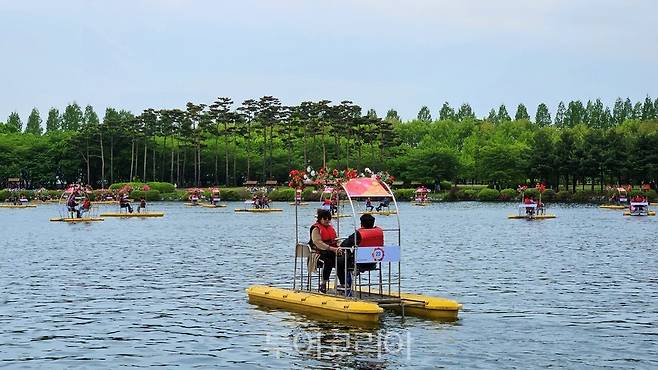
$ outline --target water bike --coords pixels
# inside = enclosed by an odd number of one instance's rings
[[[432,191],[427,188],[428,187],[422,186],[415,190],[414,200],[412,201],[412,205],[415,206],[427,206],[431,204],[431,200],[428,198],[428,194]]]
[[[36,208],[37,206],[33,204],[0,204],[0,208],[22,209],[29,208]]]
[[[398,313],[445,321],[456,321],[462,305],[454,300],[402,292],[400,220],[398,214],[394,219],[388,218],[389,226],[379,229],[380,239],[371,243],[375,238],[361,238],[361,244],[348,249],[354,257],[355,265],[349,266],[345,257],[346,286],[339,286],[334,274],[334,283],[327,286],[320,291],[320,287],[313,289],[316,274],[320,280],[321,269],[305,267],[310,261],[317,261],[316,254],[308,244],[299,242],[300,226],[297,210],[295,207],[296,236],[293,248],[295,257],[293,279],[290,287],[277,287],[261,285],[253,285],[246,289],[249,302],[256,305],[283,309],[334,320],[370,325],[379,323],[384,310],[392,310]],[[399,213],[398,205],[389,186],[375,178],[352,178],[341,184],[351,207],[353,218],[352,225],[341,228],[341,223],[337,220],[337,236],[341,239],[341,231],[351,233],[357,231],[357,220],[354,200],[364,200],[368,197],[389,197]],[[302,238],[307,239],[309,231],[306,225],[301,225]]]
[[[253,201],[249,200],[244,202],[245,207],[243,208],[235,208],[233,212],[262,213],[282,212],[283,210],[284,209],[262,207],[260,208],[256,207],[256,203]]]
[[[646,201],[635,202],[631,201],[628,211],[626,211],[622,214],[625,216],[655,216],[656,212],[649,209],[649,203]]]
[[[51,218],[48,220],[52,222],[77,223],[100,222],[105,220],[97,215],[97,207],[94,207],[89,199],[89,195],[93,192],[89,186],[85,187],[77,184],[73,184],[68,186],[60,196],[58,200],[58,209],[59,217]],[[89,202],[89,208],[83,208],[85,201]]]
[[[527,204],[523,203],[518,205],[518,214],[514,215],[508,215],[508,219],[525,219],[530,220],[549,219],[556,218],[556,215],[552,214],[548,214],[544,213],[543,209],[538,207],[537,203],[529,203]]]
[[[599,205],[599,208],[606,209],[620,210],[627,209],[629,206],[627,191],[624,187],[621,187],[616,188],[614,193],[609,200],[610,204]]]

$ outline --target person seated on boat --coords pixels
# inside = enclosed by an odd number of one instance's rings
[[[339,247],[344,251],[338,258],[336,268],[337,273],[340,284],[344,286],[347,280],[347,286],[351,286],[351,274],[349,274],[349,270],[353,269],[354,263],[354,256],[352,249],[355,245],[355,233],[356,235],[356,245],[363,247],[368,247],[383,246],[384,235],[382,229],[375,226],[375,218],[370,214],[365,214],[360,217],[360,228],[343,241]],[[373,270],[377,267],[377,263],[367,263],[357,265],[357,273]],[[347,263],[347,272],[345,268]]]
[[[545,209],[544,208],[544,203],[540,200],[537,201],[537,206],[536,211],[537,209],[537,214],[544,214]]]
[[[333,216],[334,215],[338,213],[338,196],[339,195],[335,194],[331,196],[330,210]]]
[[[199,200],[199,194],[196,192],[190,196],[190,200],[193,205],[197,205],[197,204]]]
[[[365,204],[365,208],[369,211],[372,212],[374,208],[374,207],[370,198],[368,197],[366,200]]]
[[[331,212],[332,210],[332,202],[331,198],[325,198],[321,206],[321,209],[326,210]]]
[[[387,211],[389,208],[390,201],[388,198],[384,198],[382,202],[380,204],[376,209],[377,212],[384,210],[384,207]]]
[[[270,200],[268,196],[266,195],[264,195],[262,201],[262,208],[266,208],[264,207],[270,208]]]
[[[77,218],[81,217],[80,209],[76,207],[79,205],[76,201],[76,197],[79,193],[76,191],[72,191],[67,200],[67,206],[68,210],[71,214],[75,213]]]
[[[123,208],[127,208],[127,209],[129,213],[133,213],[133,210],[128,197],[128,194],[120,194],[119,203],[120,209]]]
[[[137,213],[140,213],[142,209],[143,210],[146,210],[146,202],[145,197],[140,197],[140,201],[138,206],[137,209]]]
[[[90,212],[91,206],[91,202],[89,198],[89,197],[86,196],[83,201],[80,207],[79,212],[80,216],[77,217],[81,217],[86,213]]]
[[[317,265],[317,260],[322,261],[322,280],[320,284],[319,291],[326,292],[330,276],[335,263],[336,256],[342,254],[342,250],[338,245],[336,240],[337,234],[331,223],[332,216],[329,210],[320,209],[317,213],[317,222],[310,227],[310,237],[309,244],[314,253],[309,260],[309,271],[313,271]]]

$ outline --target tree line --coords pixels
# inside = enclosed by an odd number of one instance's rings
[[[333,103],[327,100],[303,102],[295,106],[285,106],[275,97],[266,96],[236,104],[227,96],[208,103],[187,103],[184,108],[149,108],[137,115],[125,110],[107,108],[101,119],[92,106],[82,107],[72,102],[61,112],[51,107],[44,123],[37,108],[33,109],[24,128],[20,116],[14,111],[0,127],[0,182],[12,177],[21,177],[29,187],[56,187],[64,183],[79,181],[98,187],[121,181],[167,181],[181,186],[241,185],[247,180],[286,180],[291,169],[308,167],[353,167],[360,171],[366,167],[386,170],[405,182],[436,183],[442,180],[465,181],[503,187],[529,182],[542,182],[553,188],[583,185],[653,182],[658,176],[658,101],[647,97],[639,102],[618,98],[611,110],[598,99],[584,104],[580,101],[561,102],[552,117],[547,104],[539,104],[532,119],[523,104],[518,104],[513,119],[504,105],[490,111],[487,116],[478,118],[468,103],[455,109],[445,102],[434,120],[428,107],[421,107],[416,119],[403,122],[393,108],[381,119],[373,109],[366,111],[349,100]]]

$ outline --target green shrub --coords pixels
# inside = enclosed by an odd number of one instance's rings
[[[4,201],[9,198],[10,194],[10,191],[6,190],[0,190],[0,201]]]
[[[146,185],[147,185],[153,190],[157,190],[161,193],[170,193],[175,192],[176,188],[173,184],[166,182],[147,182]]]
[[[502,190],[501,189],[499,199],[503,201],[509,201],[513,200],[517,197],[518,193],[515,189],[507,188]]]
[[[282,187],[284,188],[280,188],[276,189],[269,193],[269,198],[273,201],[293,201],[294,199],[295,193],[295,189],[288,187]]]
[[[461,189],[457,191],[457,196],[458,200],[465,201],[469,201],[476,200],[479,192],[475,189]]]
[[[494,189],[485,188],[480,190],[477,196],[478,200],[483,201],[494,201],[499,199],[500,193],[498,190]]]
[[[555,201],[556,197],[556,194],[554,190],[550,189],[547,189],[543,192],[542,197],[542,201],[545,202],[551,202]]]
[[[635,197],[640,195],[644,195],[643,191],[635,189],[628,193],[629,198]]]
[[[572,199],[572,193],[566,190],[561,190],[563,191],[559,191],[556,195],[556,201],[561,202],[570,202]]]
[[[398,201],[409,201],[414,199],[415,195],[415,189],[395,189],[397,190],[393,190],[393,192],[395,196]]]
[[[539,190],[535,188],[529,188],[524,191],[524,196],[529,197],[531,197],[535,199],[538,199],[539,195]]]
[[[161,200],[166,201],[179,201],[180,199],[179,194],[175,192],[171,192],[169,193],[162,193],[160,194]]]
[[[440,183],[439,184],[442,191],[448,191],[452,189],[453,185],[450,181],[440,181]]]
[[[318,192],[314,194],[313,191],[316,189],[312,188],[305,188],[302,193],[302,199],[305,201],[318,201],[320,196]]]
[[[648,198],[648,200],[652,202],[656,200],[658,198],[658,194],[655,189],[651,189],[647,191],[643,194]]]
[[[451,202],[460,200],[458,194],[460,190],[459,191],[458,187],[454,187],[449,191],[445,197],[445,200]]]
[[[222,200],[231,201],[238,201],[242,200],[251,199],[251,194],[247,191],[244,189],[224,189],[222,190],[221,191],[221,196]]]
[[[589,191],[578,191],[572,195],[572,200],[573,202],[582,203],[587,203],[592,202],[595,195],[593,192]]]

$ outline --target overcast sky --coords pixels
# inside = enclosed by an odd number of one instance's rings
[[[236,102],[271,94],[292,105],[305,100],[351,100],[366,109],[375,108],[381,117],[392,107],[406,120],[415,117],[420,107],[427,104],[434,117],[445,100],[455,107],[468,101],[480,117],[504,102],[513,116],[517,103],[524,102],[533,115],[539,102],[547,102],[553,116],[559,100],[602,98],[609,105],[618,96],[639,100],[648,95],[658,98],[658,0],[527,0],[511,1],[375,0],[177,1],[173,0],[89,1],[0,1],[0,122],[16,110],[25,124],[31,107],[38,107],[44,120],[50,106],[63,110],[67,103],[91,104],[100,115],[108,105],[139,113],[142,109],[183,107],[187,101],[210,102],[218,96],[231,96]]]

